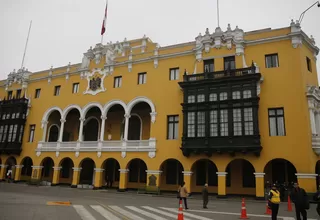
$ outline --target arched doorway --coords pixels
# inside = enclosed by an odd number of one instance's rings
[[[269,161],[265,167],[264,169],[265,175],[265,181],[271,183],[286,184],[284,183],[289,184],[297,181],[297,179],[296,175],[297,171],[295,167],[292,163],[287,160],[283,159],[274,159],[270,161]]]
[[[22,163],[21,163],[23,166],[21,170],[21,181],[26,181],[30,180],[32,172],[33,161],[32,160],[30,157],[25,157],[22,161]]]
[[[13,180],[15,176],[16,167],[15,167],[17,164],[15,157],[11,156],[12,157],[9,157],[6,161],[5,165],[7,165],[5,176],[7,176],[8,171],[11,170],[12,172],[11,176]]]
[[[105,128],[105,135],[104,140],[121,140],[123,139],[124,129],[124,125],[125,119],[124,119],[126,104],[120,101],[112,101],[108,103],[104,113],[107,117]]]
[[[203,159],[196,161],[192,166],[191,171],[193,172],[192,179],[192,191],[195,192],[200,192],[203,188],[204,184],[208,183],[208,189],[210,193],[215,193],[217,192],[218,180],[217,174],[216,174],[218,171],[216,166],[211,160],[207,159]]]
[[[110,158],[105,161],[103,166],[104,172],[104,178],[105,186],[108,188],[114,188],[119,186],[120,175],[119,168],[120,170],[120,165],[118,161],[117,160],[113,158]]]
[[[81,168],[80,179],[79,183],[82,184],[87,185],[85,184],[92,185],[95,183],[93,182],[94,178],[94,172],[95,164],[93,160],[89,158],[87,158],[83,160],[80,165]]]
[[[45,158],[44,158],[41,164],[42,167],[43,165],[41,176],[43,181],[52,182],[53,176],[53,172],[54,162],[52,158],[48,157],[47,157]]]
[[[59,126],[56,124],[52,124],[49,128],[48,133],[49,131],[48,136],[48,142],[57,142],[59,135]]]
[[[83,132],[84,137],[84,141],[97,141],[99,138],[99,133],[100,125],[99,120],[95,117],[90,117],[85,121],[84,126]]]
[[[139,159],[134,159],[130,161],[128,165],[129,172],[128,183],[128,188],[133,188],[135,189],[145,185],[146,184],[147,176],[146,169],[147,171],[147,166],[145,162],[143,160]]]
[[[128,140],[141,140],[142,130],[142,120],[139,115],[135,114],[132,114],[129,120],[128,138]]]
[[[63,184],[70,185],[72,184],[73,172],[72,168],[74,167],[74,164],[72,160],[68,157],[63,159],[62,159],[60,163],[59,167],[61,167],[59,179],[59,184],[65,185]]]
[[[184,181],[184,176],[182,172],[184,169],[182,165],[179,160],[173,159],[167,159],[161,164],[160,169],[162,172],[160,178],[161,178],[160,182],[161,190],[175,191],[177,190],[179,185]]]
[[[78,139],[80,127],[80,123],[81,111],[80,107],[76,106],[69,106],[66,111],[64,116],[66,121],[64,125],[63,138],[63,142],[70,142],[77,141]]]
[[[236,159],[232,161],[231,161],[228,165],[225,172],[227,172],[226,181],[226,193],[228,194],[249,195],[255,195],[256,191],[255,190],[255,170],[252,164],[248,161],[244,159]]]

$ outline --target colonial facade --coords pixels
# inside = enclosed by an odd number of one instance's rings
[[[264,197],[264,186],[267,181],[280,183],[296,181],[309,192],[315,192],[319,170],[318,165],[320,150],[320,92],[318,85],[316,58],[319,51],[312,36],[308,36],[302,31],[299,23],[292,21],[290,26],[278,29],[265,29],[247,32],[237,27],[233,30],[229,25],[224,32],[219,26],[211,33],[208,28],[204,34],[199,34],[193,42],[161,47],[146,37],[103,45],[97,44],[84,53],[81,63],[35,72],[31,72],[24,68],[9,74],[7,79],[0,81],[0,165],[0,179],[4,179],[8,169],[12,169],[15,181],[43,180],[53,185],[68,184],[72,187],[88,187],[100,188],[110,180],[118,190],[135,189],[151,184],[160,187],[160,191],[174,191],[183,180],[190,192],[199,192],[204,184],[208,183],[210,192],[223,196],[234,194],[254,195],[259,198]]]

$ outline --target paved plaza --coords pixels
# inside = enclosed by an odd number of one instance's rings
[[[114,190],[109,191],[105,190],[96,190],[74,189],[66,187],[29,186],[24,184],[0,183],[0,220],[15,220],[19,219],[30,220],[100,220],[106,219],[111,220],[162,220],[177,219],[177,216],[179,204],[176,198],[168,196],[139,195],[135,193],[129,192],[120,193]],[[200,197],[195,196],[188,200],[189,210],[184,211],[184,220],[226,220],[239,219],[241,208],[241,199],[229,199],[223,200],[213,197],[210,201],[207,209],[203,209]],[[247,199],[246,204],[247,211],[249,219],[271,219],[270,215],[265,215],[265,202],[251,200]],[[291,212],[286,211],[287,204],[283,203],[280,208],[279,219],[290,220],[294,219],[294,210]],[[311,203],[311,207],[308,213],[308,219],[317,219],[317,215],[315,209],[315,205]]]

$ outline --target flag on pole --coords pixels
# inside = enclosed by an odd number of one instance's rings
[[[105,13],[102,25],[101,34],[102,36],[105,32],[105,25],[107,17],[107,9],[108,3],[107,1],[105,9]]]

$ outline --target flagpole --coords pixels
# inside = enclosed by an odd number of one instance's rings
[[[26,42],[24,52],[22,61],[21,66],[21,70],[23,67],[24,61],[27,48],[28,42],[29,37],[32,24],[32,19],[30,22],[29,29]]]
[[[219,22],[219,0],[217,0],[217,15],[218,27],[220,27]]]
[[[104,17],[104,20],[103,25],[105,29],[106,21],[106,16],[108,4],[108,0],[106,0],[106,5]],[[101,44],[103,44],[103,40],[104,32],[103,33],[101,36]]]

